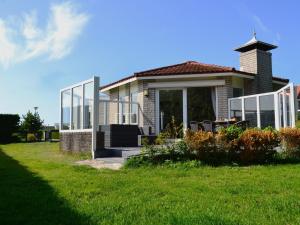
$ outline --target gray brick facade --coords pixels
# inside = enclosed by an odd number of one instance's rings
[[[245,92],[248,94],[255,94],[269,92],[273,91],[272,76],[272,53],[264,51],[258,49],[254,49],[249,51],[240,53],[240,70],[246,72],[257,74],[255,77],[254,81],[247,81],[245,85]]]
[[[228,118],[228,99],[233,97],[232,78],[230,77],[226,77],[225,80],[225,85],[223,86],[218,86],[217,89],[217,94],[218,112],[217,119],[223,119]]]
[[[148,93],[148,96],[143,95],[143,111],[144,129],[146,130],[150,128],[148,127],[151,127],[151,131],[154,133],[156,132],[155,125],[156,118],[155,111],[156,111],[155,104],[156,100],[154,99],[156,98],[155,89],[151,88],[149,89],[146,82],[143,82],[143,90],[144,90],[148,89]]]
[[[60,149],[63,151],[82,152],[87,151],[91,151],[92,147],[92,132],[60,132]],[[104,136],[102,132],[98,132],[97,135],[97,142],[96,146],[97,150],[100,150],[104,148]]]

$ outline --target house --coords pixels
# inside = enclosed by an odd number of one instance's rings
[[[295,126],[297,107],[297,95],[296,88],[286,79],[274,76],[272,70],[272,52],[277,46],[260,41],[254,36],[250,41],[234,50],[240,53],[240,68],[236,69],[232,67],[214,65],[191,61],[138,72],[110,84],[100,87],[98,76],[60,90],[60,145],[62,150],[77,151],[92,150],[93,157],[111,155],[112,147],[129,147],[138,145],[138,136],[143,135],[154,136],[160,133],[174,117],[177,123],[183,124],[183,128],[187,130],[194,121],[215,120],[222,121],[234,117],[240,120],[249,121],[251,126],[264,128],[270,126],[277,128]]]
[[[250,41],[234,50],[240,53],[240,70],[230,67],[202,63],[194,61],[189,61],[178,64],[166,66],[135,73],[129,76],[110,84],[101,87],[100,91],[107,94],[112,101],[130,102],[137,103],[141,109],[138,111],[137,107],[128,107],[119,104],[111,105],[108,114],[117,116],[112,117],[105,123],[128,124],[136,124],[143,129],[146,134],[153,133],[157,134],[164,129],[174,115],[177,123],[183,123],[183,128],[188,128],[191,121],[216,120],[220,120],[229,118],[228,99],[235,97],[264,93],[278,90],[289,83],[288,79],[281,78],[273,76],[272,69],[272,55],[271,50],[276,49],[277,46],[260,41],[254,36]],[[139,112],[139,121],[135,120]]]

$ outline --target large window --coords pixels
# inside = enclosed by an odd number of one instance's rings
[[[92,128],[93,109],[93,93],[94,89],[93,82],[89,82],[91,83],[84,84],[84,129],[87,129]]]
[[[61,108],[62,106],[61,115],[61,120],[62,124],[61,128],[62,130],[66,130],[70,129],[70,121],[71,102],[71,91],[69,90],[65,90],[67,91],[63,91],[61,97]]]
[[[82,99],[82,86],[78,86],[78,87],[73,88],[73,93],[72,108],[72,128],[75,129],[81,129],[81,111],[82,103],[81,105]]]
[[[256,97],[250,97],[252,98],[247,98],[243,101],[245,101],[245,117],[246,121],[249,121],[251,127],[257,127],[257,110]]]
[[[260,109],[261,127],[264,128],[271,126],[271,127],[275,128],[275,120],[274,95],[266,95],[264,96],[260,96],[259,99]]]
[[[138,99],[138,93],[131,93],[130,100],[130,122],[131,124],[135,124],[139,121],[137,121],[138,115],[138,103],[137,105]]]
[[[188,118],[188,122],[195,121],[200,122],[204,120],[209,120],[214,121],[216,117],[215,118],[216,110],[216,101],[215,90],[214,88],[206,87],[195,87],[191,88],[187,88],[187,106]]]

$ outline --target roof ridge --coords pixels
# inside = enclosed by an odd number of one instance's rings
[[[136,75],[139,74],[147,73],[155,71],[164,69],[171,68],[187,64],[191,64],[207,66],[211,66],[224,69],[228,69],[233,71],[237,70],[233,67],[226,66],[222,66],[214,64],[209,64],[196,61],[191,60],[189,61],[185,61],[185,62],[172,65],[160,67],[156,68],[143,71],[133,73]]]
[[[138,72],[133,73],[136,75],[136,74],[140,74],[154,71],[163,69],[170,68],[186,64],[188,62],[183,62],[185,63],[180,63],[172,65],[165,66],[161,67],[159,67],[152,69],[142,71]]]

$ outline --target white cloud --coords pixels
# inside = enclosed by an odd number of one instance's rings
[[[42,56],[43,56],[50,60],[61,59],[70,53],[73,47],[75,41],[82,32],[89,19],[89,15],[78,12],[75,6],[70,1],[58,4],[52,5],[50,9],[50,17],[49,17],[45,28],[38,27],[37,21],[37,13],[33,11],[23,16],[21,24],[18,30],[11,35],[10,28],[5,21],[0,19],[0,62],[5,68],[11,64]],[[12,28],[15,24],[10,24]]]
[[[261,18],[256,15],[253,15],[253,19],[259,28],[264,32],[270,32],[270,29],[262,22]]]

